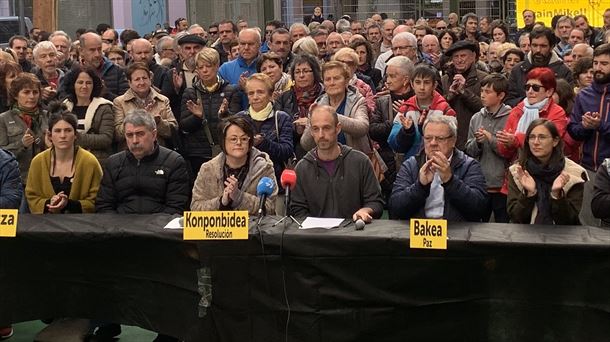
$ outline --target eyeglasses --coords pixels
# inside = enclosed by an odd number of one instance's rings
[[[214,31],[210,30],[209,33],[209,34],[213,35],[218,34],[218,31]]]
[[[114,39],[102,39],[102,42],[108,44],[112,44],[114,43]]]
[[[542,142],[552,138],[550,137],[552,136],[542,134],[538,135],[536,135],[532,134],[528,136],[528,141],[530,142],[534,142],[537,140],[538,142]]]
[[[444,30],[448,28],[445,26],[444,27],[443,26],[435,28],[438,30]]]
[[[313,72],[313,70],[308,69],[305,69],[301,70],[295,70],[294,73],[296,75],[306,75]]]
[[[531,88],[532,89],[536,92],[538,92],[542,89],[544,89],[544,86],[540,85],[532,84],[525,84],[524,88],[526,92],[527,91]]]
[[[439,143],[443,143],[447,141],[451,138],[453,137],[453,135],[450,135],[446,136],[424,136],[423,138],[426,143],[429,143],[433,141],[434,140],[438,142]]]
[[[248,143],[250,139],[250,137],[242,137],[240,138],[236,137],[232,137],[227,140],[231,143],[231,144],[236,145],[239,143],[244,145]]]

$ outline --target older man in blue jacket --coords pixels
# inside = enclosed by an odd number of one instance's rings
[[[441,218],[450,221],[481,221],[488,204],[485,179],[478,161],[468,156],[461,151],[455,148],[457,137],[457,118],[438,114],[431,114],[425,122],[423,128],[424,151],[417,156],[411,157],[402,164],[393,187],[389,203],[390,218],[397,219],[424,218]]]

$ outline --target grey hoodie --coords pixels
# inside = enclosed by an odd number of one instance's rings
[[[510,162],[500,155],[497,149],[496,132],[503,129],[511,111],[511,107],[507,105],[502,105],[496,113],[489,113],[485,107],[473,115],[470,122],[467,142],[465,146],[465,152],[470,156],[478,160],[480,164],[487,183],[487,189],[493,188],[498,189],[502,187],[504,180],[506,170]],[[481,127],[492,134],[492,140],[479,143],[476,141],[474,133]]]

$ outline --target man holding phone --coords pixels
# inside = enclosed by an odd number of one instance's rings
[[[599,220],[594,219],[590,207],[591,197],[597,169],[601,166],[604,159],[610,157],[610,124],[608,104],[610,100],[610,44],[604,44],[597,47],[594,51],[593,63],[594,75],[594,81],[590,86],[583,89],[577,95],[568,125],[568,132],[574,139],[583,142],[581,164],[587,171],[590,181],[585,183],[585,188],[582,208],[580,217],[583,224],[594,225],[599,225]]]

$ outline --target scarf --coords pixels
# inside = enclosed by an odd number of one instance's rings
[[[143,109],[147,111],[151,111],[155,105],[155,100],[153,96],[153,93],[152,88],[148,95],[144,98],[140,98],[135,92],[133,92],[134,96],[134,100],[137,108],[139,109]]]
[[[281,93],[285,91],[289,87],[291,80],[290,75],[286,73],[282,73],[281,79],[276,82],[274,91]]]
[[[263,121],[270,117],[272,115],[272,111],[273,107],[270,101],[265,108],[258,112],[253,109],[251,105],[248,110],[250,115],[253,120],[258,121]]]
[[[216,91],[220,86],[220,78],[221,77],[217,76],[217,82],[213,85],[209,87],[204,84],[203,81],[200,81],[201,87],[205,89],[208,93],[212,93]]]
[[[536,181],[537,198],[536,203],[538,210],[534,224],[553,224],[553,220],[551,212],[551,203],[550,198],[552,185],[554,181],[561,173],[565,165],[565,158],[560,159],[555,154],[559,153],[559,151],[554,151],[549,163],[546,166],[531,158],[526,161],[526,169]]]
[[[298,111],[298,118],[308,117],[309,108],[315,101],[321,92],[322,88],[320,83],[314,83],[311,87],[302,88],[294,87],[295,96],[297,101]]]
[[[17,104],[12,105],[12,110],[16,111],[24,122],[28,128],[33,129],[32,124],[35,119],[38,127],[40,126],[38,121],[40,114],[39,108],[37,106],[33,109],[29,110],[21,107]]]
[[[548,102],[548,98],[544,99],[544,100],[532,105],[530,105],[528,100],[526,96],[523,101],[524,105],[524,110],[523,114],[519,120],[517,128],[516,133],[523,133],[525,134],[531,122],[539,118],[539,112]]]

